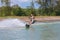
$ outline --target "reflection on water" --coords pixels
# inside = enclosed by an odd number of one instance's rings
[[[29,29],[23,28],[6,28],[8,29],[4,28],[0,28],[0,40],[60,40],[60,23],[56,23],[48,24],[50,23],[46,23],[42,25],[32,25]]]

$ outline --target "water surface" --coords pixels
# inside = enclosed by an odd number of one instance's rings
[[[13,28],[0,28],[0,40],[60,40],[60,22],[47,22],[45,23],[38,23],[32,25],[32,27],[31,25],[29,29],[25,28],[26,27],[22,28],[19,27],[15,28],[17,27]]]

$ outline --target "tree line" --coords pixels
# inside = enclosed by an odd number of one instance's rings
[[[30,14],[34,14],[36,16],[60,16],[60,0],[36,0],[35,2],[39,4],[40,5],[39,8],[35,9],[37,8],[34,8],[34,1],[32,0],[31,5],[26,8],[22,8],[18,5],[16,5],[10,6],[10,0],[0,0],[2,4],[6,4],[4,6],[0,7],[0,16],[29,16]]]

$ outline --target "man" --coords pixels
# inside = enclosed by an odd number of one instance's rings
[[[26,24],[26,28],[29,28],[30,25],[35,23],[35,18],[33,14],[31,14],[29,18],[30,20],[28,24]]]
[[[30,20],[29,24],[34,24],[35,22],[35,18],[33,14],[31,14],[29,18],[30,18]]]

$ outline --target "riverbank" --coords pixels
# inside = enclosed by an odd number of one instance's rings
[[[35,20],[39,22],[51,21],[60,21],[60,16],[35,16]],[[28,16],[8,16],[6,17],[0,17],[0,21],[1,21],[8,18],[15,18],[20,19],[24,21],[28,22],[29,20]]]

